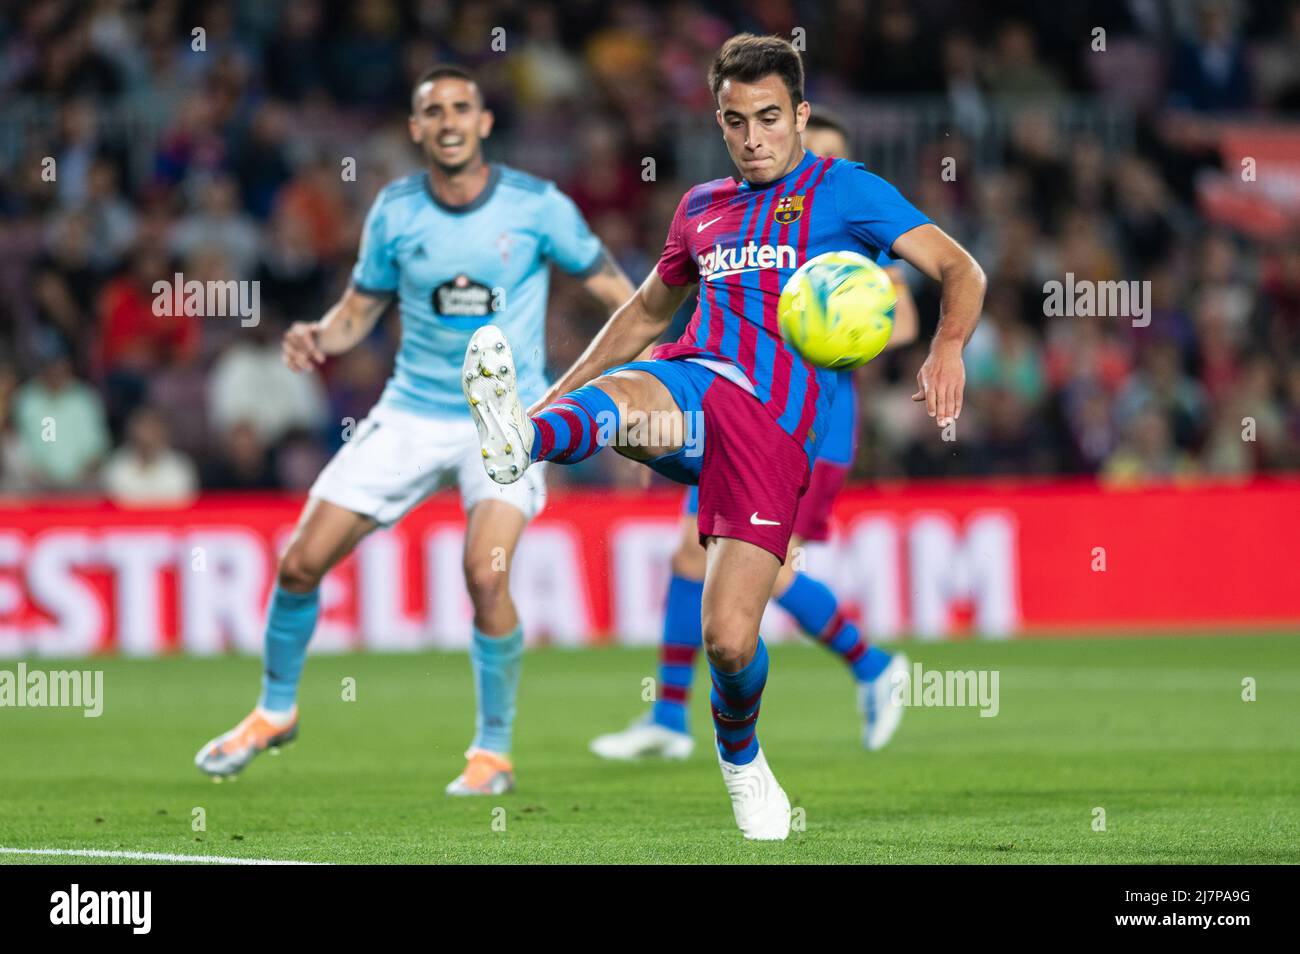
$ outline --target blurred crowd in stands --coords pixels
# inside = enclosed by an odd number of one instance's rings
[[[361,221],[378,187],[418,165],[404,128],[410,81],[432,63],[448,59],[477,71],[498,123],[487,153],[559,182],[636,283],[651,269],[682,190],[675,139],[683,121],[712,122],[705,70],[720,41],[738,30],[803,36],[809,97],[850,118],[884,101],[939,103],[964,121],[922,149],[915,168],[879,170],[976,255],[990,278],[984,318],[967,350],[968,398],[955,441],[947,441],[909,400],[924,343],[888,355],[859,372],[862,433],[855,473],[866,478],[1097,474],[1113,482],[1231,476],[1300,469],[1300,228],[1268,235],[1205,215],[1197,188],[1205,172],[1234,173],[1215,138],[1224,121],[1294,122],[1300,111],[1300,3],[1165,2],[1150,0],[997,4],[999,13],[953,0],[753,0],[742,2],[588,0],[185,2],[27,0],[0,13],[0,217],[0,493],[103,492],[120,501],[185,500],[201,489],[304,489],[381,392],[400,332],[396,315],[318,375],[295,376],[280,363],[278,337],[291,320],[316,320],[348,282]],[[156,317],[152,285],[179,272],[187,279],[260,281],[261,319]],[[1045,316],[1044,285],[1069,273],[1078,280],[1151,282],[1150,320]],[[555,275],[548,318],[553,373],[578,354],[604,318],[576,283]],[[1132,145],[1118,154],[1090,138],[1068,137],[1051,121],[1057,102],[1114,103],[1132,115]],[[978,169],[968,156],[979,118],[999,109],[1016,114],[995,163]],[[632,483],[635,470],[607,453],[557,480]],[[913,273],[925,339],[939,318],[937,287]],[[643,179],[644,157],[656,158],[655,181]]]

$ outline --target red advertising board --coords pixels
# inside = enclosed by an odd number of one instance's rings
[[[919,484],[850,489],[839,500],[834,540],[806,549],[804,568],[829,582],[871,635],[884,638],[1000,637],[1098,631],[1120,634],[1160,629],[1300,626],[1300,479],[1105,491],[1091,482]],[[260,652],[262,615],[280,551],[302,505],[297,497],[211,495],[184,509],[128,510],[100,502],[8,501],[0,508],[0,656]],[[607,641],[650,643],[657,638],[682,495],[669,489],[655,493],[554,491],[546,511],[530,528],[511,568],[512,585],[531,642],[577,645]],[[469,639],[469,606],[460,573],[463,522],[455,497],[438,494],[393,529],[374,534],[325,581],[315,649],[460,647]],[[790,638],[793,625],[774,607],[764,624],[765,638]]]

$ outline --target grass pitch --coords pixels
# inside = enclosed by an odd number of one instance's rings
[[[697,751],[686,763],[604,764],[585,750],[590,736],[621,727],[642,711],[641,680],[656,673],[652,650],[538,650],[526,656],[516,732],[517,793],[492,799],[450,800],[441,789],[461,768],[474,717],[468,661],[460,654],[313,656],[303,679],[301,738],[279,756],[262,755],[233,783],[213,784],[191,765],[198,746],[242,717],[257,696],[259,661],[249,658],[31,662],[32,668],[103,668],[106,703],[102,717],[88,720],[77,710],[0,708],[0,847],[90,849],[350,863],[449,862],[1247,863],[1300,861],[1300,636],[1137,638],[907,644],[909,656],[929,669],[998,670],[1001,712],[982,719],[976,709],[910,709],[894,742],[879,754],[860,750],[851,683],[838,661],[815,646],[776,645],[759,730],[769,760],[807,825],[786,843],[745,844],[736,829],[711,748],[705,675],[700,667],[691,708]],[[74,861],[78,859],[0,855],[0,862]],[[346,677],[356,679],[356,702],[341,700]],[[1241,699],[1246,676],[1256,680],[1256,702]],[[193,831],[194,809],[202,809],[207,830]],[[1097,809],[1104,809],[1105,831],[1096,831]]]

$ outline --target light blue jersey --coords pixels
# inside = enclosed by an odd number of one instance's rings
[[[398,296],[403,333],[394,371],[378,404],[432,416],[466,414],[460,379],[461,366],[471,334],[489,321],[501,327],[512,346],[517,368],[519,393],[526,407],[545,392],[545,316],[551,263],[582,278],[598,269],[603,258],[601,244],[571,200],[552,183],[493,162],[486,187],[474,201],[459,207],[443,204],[432,191],[425,171],[392,182],[379,193],[366,219],[352,284],[366,294]]]

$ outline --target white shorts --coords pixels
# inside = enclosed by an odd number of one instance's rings
[[[545,506],[546,492],[543,462],[533,463],[519,480],[505,486],[490,480],[483,465],[476,427],[467,412],[463,417],[431,417],[377,405],[357,426],[354,434],[327,464],[310,489],[311,495],[372,518],[385,527],[394,523],[436,489],[454,481],[459,487],[462,506],[466,513],[482,500],[499,500],[518,508],[530,520]]]

